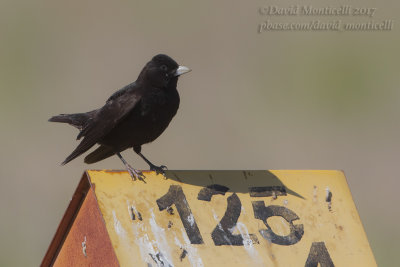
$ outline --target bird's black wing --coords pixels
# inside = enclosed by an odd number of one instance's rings
[[[133,83],[128,85],[115,93],[109,98],[104,106],[96,112],[96,113],[87,123],[78,136],[77,139],[84,138],[78,146],[65,160],[62,164],[65,164],[74,159],[85,152],[98,142],[118,124],[135,106],[141,98],[141,93],[138,87]]]

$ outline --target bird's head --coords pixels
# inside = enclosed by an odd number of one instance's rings
[[[152,58],[152,60],[148,62],[141,72],[139,76],[138,80],[143,82],[147,82],[156,87],[161,88],[168,88],[172,86],[175,87],[179,76],[186,73],[191,71],[190,69],[184,66],[179,66],[173,59],[166,55],[162,54],[158,54]]]

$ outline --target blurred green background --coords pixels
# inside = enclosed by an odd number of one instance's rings
[[[400,36],[396,21],[392,32],[273,32],[257,33],[258,25],[267,19],[257,12],[261,6],[275,5],[310,4],[320,7],[346,5],[377,8],[374,20],[399,19],[399,1],[327,1],[323,0],[297,1],[197,1],[193,2],[167,1],[140,3],[132,1],[75,1],[20,1],[0,0],[0,120],[1,124],[0,197],[1,219],[0,266],[34,266],[40,263],[85,168],[123,169],[122,165],[116,157],[91,166],[83,164],[82,156],[64,167],[59,165],[78,143],[74,140],[77,132],[72,126],[47,123],[49,117],[60,113],[81,112],[100,107],[113,92],[134,80],[145,63],[154,55],[161,52],[171,56],[179,63],[190,67],[194,70],[180,79],[181,106],[177,115],[165,133],[152,144],[143,146],[144,154],[157,163],[165,164],[171,169],[343,169],[346,175],[378,264],[382,266],[394,266],[400,251],[398,221],[400,217],[397,194],[400,183],[398,176],[400,91],[399,58]],[[123,155],[137,168],[147,168],[146,164],[130,150]],[[328,20],[332,17],[282,17],[269,19],[279,21],[308,21],[314,19]],[[341,17],[343,21],[370,21],[365,17]]]

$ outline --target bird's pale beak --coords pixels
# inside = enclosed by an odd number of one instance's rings
[[[185,66],[179,66],[176,71],[175,70],[174,76],[179,76],[183,74],[187,73],[191,71],[192,70]]]

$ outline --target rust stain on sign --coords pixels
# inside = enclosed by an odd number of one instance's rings
[[[77,191],[87,191],[87,197],[81,197],[82,206],[72,203],[66,213],[58,231],[41,266],[63,263],[68,260],[81,263],[92,261],[93,266],[100,266],[93,261],[95,256],[110,266],[219,266],[309,266],[377,266],[359,218],[343,173],[339,171],[272,171],[167,171],[167,180],[153,172],[145,172],[146,183],[133,181],[127,172],[111,171],[89,171],[84,176]]]

